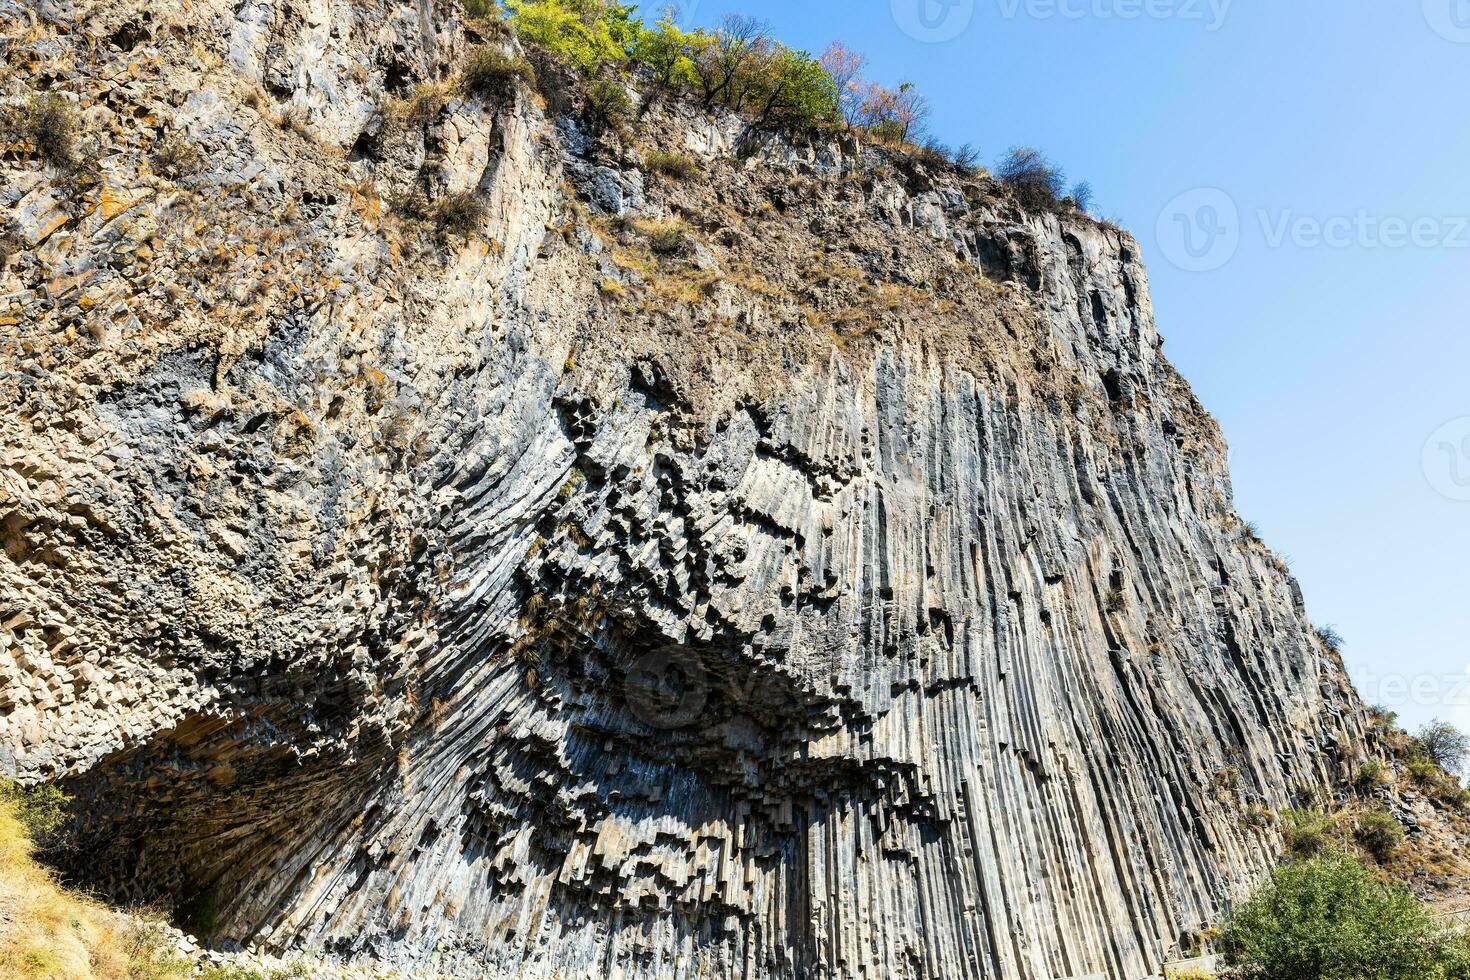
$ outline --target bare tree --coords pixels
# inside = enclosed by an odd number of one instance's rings
[[[1079,211],[1090,212],[1093,202],[1093,191],[1089,182],[1081,181],[1074,185],[1069,194]]]
[[[921,134],[930,111],[927,101],[912,83],[906,82],[891,90],[870,82],[865,86],[858,112],[859,122],[867,127],[880,139],[904,142],[915,139]]]
[[[821,66],[831,78],[836,88],[839,114],[849,127],[858,124],[863,92],[862,74],[867,64],[867,58],[840,42],[833,42],[819,58]]]
[[[1034,208],[1049,208],[1055,205],[1065,185],[1064,173],[1052,164],[1043,153],[1033,148],[1017,147],[1012,149],[996,168],[996,176],[1004,183],[1009,186],[1023,205]]]
[[[724,18],[712,34],[703,36],[691,53],[691,60],[707,105],[719,98],[738,110],[749,94],[760,61],[769,51],[773,44],[767,24],[753,17],[732,14]]]

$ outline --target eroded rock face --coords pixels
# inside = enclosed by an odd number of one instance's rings
[[[1219,432],[1162,356],[1135,243],[1086,217],[1023,214],[993,185],[855,145],[796,146],[674,102],[655,105],[624,135],[593,130],[553,73],[503,105],[436,90],[416,112],[381,98],[443,79],[478,34],[432,4],[203,2],[184,15],[123,4],[0,6],[16,77],[75,98],[93,165],[80,180],[19,153],[2,165],[18,250],[4,270],[0,500],[0,753],[22,778],[66,777],[91,844],[75,872],[122,899],[164,898],[213,943],[260,943],[461,976],[1142,977],[1207,924],[1277,856],[1276,829],[1250,814],[1338,780],[1363,736],[1363,710],[1305,615],[1295,582],[1235,517]],[[405,212],[464,189],[487,204],[478,234],[441,242]],[[687,183],[647,174],[642,155],[655,146],[689,152],[703,172]],[[688,226],[676,251],[650,250],[646,222],[676,218]],[[159,139],[172,132],[199,154],[181,173],[159,164]]]

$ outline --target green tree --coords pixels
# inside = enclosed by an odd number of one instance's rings
[[[837,115],[837,90],[832,78],[807,52],[794,50],[777,43],[773,52],[762,58],[757,71],[755,94],[760,110],[759,123],[774,121],[796,127],[807,127],[834,121]]]
[[[1264,980],[1466,980],[1464,940],[1437,927],[1416,898],[1402,887],[1380,883],[1359,861],[1340,853],[1280,867],[1260,890],[1234,914],[1225,933],[1226,959],[1230,965],[1255,969]]]
[[[1466,758],[1470,755],[1470,739],[1451,724],[1436,720],[1422,728],[1414,740],[1414,747],[1424,757],[1446,772],[1460,773],[1464,771]]]
[[[633,49],[633,59],[649,68],[659,84],[667,88],[696,84],[690,54],[696,34],[682,31],[667,15],[656,23],[655,28],[642,30]]]
[[[642,22],[634,14],[636,5],[597,0],[505,0],[510,22],[518,36],[564,57],[585,74],[593,74],[603,63],[626,61],[638,43],[642,30]]]
[[[719,100],[738,111],[743,107],[756,81],[757,68],[774,45],[764,23],[751,17],[730,14],[713,33],[696,32],[690,36],[689,56],[693,74],[707,105]]]

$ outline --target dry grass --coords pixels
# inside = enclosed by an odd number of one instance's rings
[[[10,802],[0,804],[0,924],[0,975],[23,980],[60,977],[105,980],[157,980],[189,976],[189,964],[162,954],[162,942],[152,941],[138,928],[101,906],[59,887],[50,872],[33,860],[31,843]]]
[[[170,948],[159,926],[125,916],[59,886],[51,872],[35,860],[27,826],[20,818],[14,795],[0,796],[0,976],[22,980],[61,978],[86,980],[182,980],[193,975],[193,964]]]

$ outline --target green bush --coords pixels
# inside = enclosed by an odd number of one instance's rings
[[[589,85],[586,94],[587,115],[597,126],[620,128],[631,118],[633,109],[632,101],[625,86],[614,79],[606,78],[595,81]]]
[[[1406,768],[1412,780],[1423,787],[1432,787],[1438,782],[1442,775],[1440,769],[1431,760],[1424,758],[1411,758],[1406,764]]]
[[[506,0],[511,25],[520,38],[561,56],[585,74],[592,75],[604,63],[625,61],[638,42],[642,30],[641,21],[634,16],[635,5],[597,0]]]
[[[1461,940],[1438,929],[1418,901],[1403,888],[1381,884],[1361,863],[1347,856],[1335,854],[1278,868],[1268,883],[1235,912],[1228,925],[1224,943],[1227,962],[1269,980],[1462,980],[1467,976],[1455,961],[1463,962]]]
[[[655,150],[649,153],[646,158],[647,169],[651,172],[682,180],[692,177],[698,173],[698,167],[694,160],[685,154]]]
[[[1282,813],[1283,837],[1288,854],[1297,858],[1312,858],[1326,853],[1331,847],[1330,835],[1335,826],[1334,819],[1314,808],[1286,810]]]
[[[654,253],[667,256],[677,254],[683,251],[687,241],[687,233],[683,225],[676,221],[658,223],[648,230],[649,247]]]
[[[1396,819],[1386,812],[1376,811],[1362,815],[1359,819],[1354,834],[1359,844],[1380,861],[1388,859],[1403,841],[1405,834],[1403,827]]]
[[[462,86],[466,93],[483,99],[500,102],[512,99],[520,85],[534,83],[534,71],[526,61],[490,46],[481,46],[473,50],[467,57],[461,71]]]
[[[1371,760],[1359,768],[1354,779],[1354,785],[1360,793],[1369,793],[1387,784],[1389,780],[1389,771],[1387,765],[1379,760]]]
[[[27,836],[38,848],[44,850],[58,846],[65,826],[70,819],[69,806],[72,799],[51,783],[26,788],[13,780],[0,778],[0,803],[8,804],[24,828]]]
[[[1470,753],[1470,738],[1448,723],[1436,721],[1425,726],[1414,738],[1414,746],[1418,754],[1429,760],[1442,770],[1454,773],[1461,772]]]

